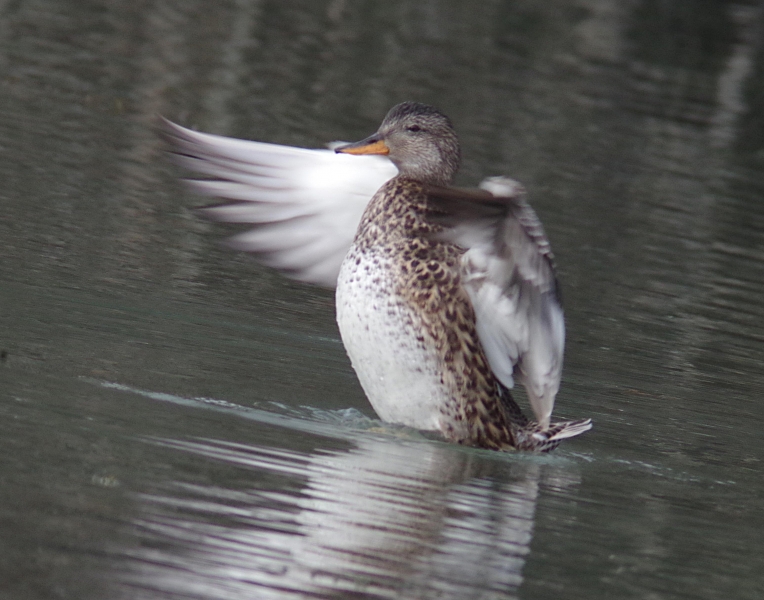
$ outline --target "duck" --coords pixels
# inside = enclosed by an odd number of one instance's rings
[[[261,262],[299,281],[335,288],[337,322],[343,344],[367,398],[381,420],[439,434],[449,442],[493,450],[546,452],[592,428],[591,419],[552,422],[551,418],[561,379],[565,333],[561,293],[551,246],[521,184],[507,177],[489,177],[476,188],[457,188],[452,183],[461,161],[460,143],[451,120],[434,106],[408,100],[391,108],[374,134],[356,143],[336,143],[328,149],[304,149],[236,139],[193,131],[162,118],[159,129],[179,165],[203,177],[186,181],[194,192],[224,201],[198,209],[207,219],[253,226],[227,241],[232,248],[254,253]],[[528,419],[511,394],[516,381],[523,385],[535,420]]]

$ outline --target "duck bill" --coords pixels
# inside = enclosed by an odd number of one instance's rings
[[[377,133],[363,140],[336,148],[334,152],[357,155],[370,154],[385,155],[389,155],[389,148],[384,141]]]

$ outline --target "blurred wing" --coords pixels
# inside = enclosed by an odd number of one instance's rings
[[[463,284],[471,299],[476,316],[477,333],[494,374],[506,387],[513,387],[513,374],[524,384],[533,410],[542,429],[548,426],[561,376],[565,331],[563,314],[551,249],[536,214],[524,199],[524,190],[520,184],[508,178],[491,178],[481,183],[481,190],[460,190],[453,188],[432,188],[430,192],[435,210],[443,213],[434,217],[447,228],[444,237],[466,249],[462,259]]]
[[[251,224],[256,227],[230,238],[229,243],[233,248],[258,254],[261,262],[299,280],[328,287],[335,287],[341,264],[351,245],[366,205],[382,184],[397,174],[397,169],[388,159],[377,156],[353,156],[337,154],[330,150],[312,150],[236,139],[196,132],[162,119],[161,134],[171,146],[176,162],[205,178],[186,180],[193,191],[202,195],[220,198],[229,202],[200,209],[202,215],[216,221]]]

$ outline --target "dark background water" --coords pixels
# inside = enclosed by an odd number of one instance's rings
[[[0,598],[603,598],[764,598],[762,435],[764,376],[764,9],[752,3],[582,0],[577,2],[317,1],[139,2],[23,0],[0,3]],[[460,184],[473,185],[486,176],[506,173],[524,182],[558,256],[568,330],[565,369],[557,416],[594,419],[595,429],[549,456],[503,455],[451,446],[377,421],[355,379],[335,329],[332,293],[294,283],[217,244],[225,230],[197,220],[188,209],[202,202],[183,189],[152,128],[157,113],[214,133],[310,147],[371,134],[388,108],[405,98],[434,103],[451,116],[464,143]]]

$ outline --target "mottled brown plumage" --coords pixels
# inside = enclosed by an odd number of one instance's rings
[[[417,324],[406,318],[401,327],[419,327],[413,334],[425,352],[435,355],[441,389],[440,414],[436,424],[444,437],[455,442],[493,449],[524,449],[546,451],[557,446],[566,429],[573,435],[590,427],[589,421],[556,425],[548,429],[528,421],[506,387],[496,378],[483,349],[476,327],[475,311],[463,281],[465,248],[449,240],[447,223],[455,214],[464,221],[464,213],[485,213],[487,204],[500,218],[506,218],[509,207],[529,210],[534,222],[525,224],[531,243],[537,246],[536,253],[553,269],[552,256],[540,225],[534,230],[535,215],[525,203],[508,198],[499,203],[492,194],[481,190],[465,191],[447,187],[458,165],[458,144],[449,121],[432,108],[406,102],[392,110],[377,133],[361,142],[337,150],[361,154],[371,147],[373,152],[387,153],[401,173],[382,186],[371,200],[361,220],[353,246],[346,260],[360,264],[362,256],[374,256],[371,271],[387,271],[389,278],[383,283],[377,275],[367,286],[367,291],[381,285],[392,285],[390,296],[417,317]],[[409,146],[417,145],[426,152],[425,142],[440,137],[448,142],[430,150],[431,161],[413,160]],[[356,286],[360,277],[356,272],[348,282]],[[338,290],[338,304],[345,292]],[[391,318],[398,311],[387,308]],[[417,397],[410,397],[407,402],[416,403]],[[504,206],[503,211],[490,205]]]
[[[421,316],[423,325],[418,336],[422,343],[435,351],[442,366],[440,381],[448,391],[449,401],[442,408],[444,418],[441,432],[449,441],[498,450],[525,449],[546,451],[556,447],[559,441],[534,438],[532,434],[538,432],[537,424],[530,423],[512,397],[509,390],[496,379],[487,361],[475,328],[475,316],[470,299],[462,285],[461,261],[465,249],[440,238],[445,229],[432,218],[433,213],[443,216],[437,200],[428,194],[428,186],[406,176],[398,176],[384,185],[373,198],[363,216],[351,254],[377,248],[394,266],[395,294]]]

